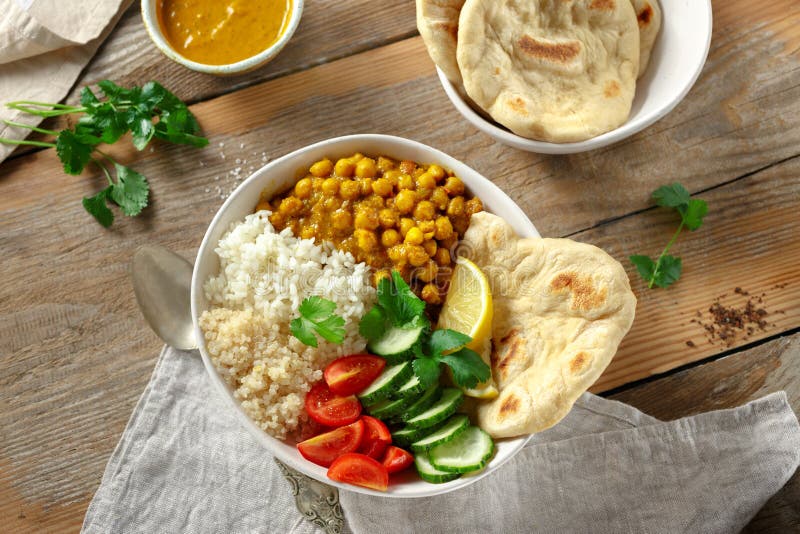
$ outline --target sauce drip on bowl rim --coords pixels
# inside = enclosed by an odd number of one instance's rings
[[[294,0],[157,0],[158,22],[166,39],[175,50],[189,60],[208,65],[224,65],[238,62],[262,52],[278,41],[287,29]]]

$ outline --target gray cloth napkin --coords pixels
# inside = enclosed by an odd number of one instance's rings
[[[734,532],[741,529],[794,472],[800,461],[800,426],[782,391],[735,409],[718,411],[664,423],[623,404],[585,393],[565,420],[546,432],[540,433],[513,459],[491,475],[462,490],[426,499],[386,499],[342,491],[340,496],[346,519],[346,531],[357,533],[390,532],[513,532]],[[197,353],[165,349],[109,463],[85,518],[82,532],[227,532],[308,533],[319,531],[296,510],[290,487],[270,455],[248,434],[210,384]]]

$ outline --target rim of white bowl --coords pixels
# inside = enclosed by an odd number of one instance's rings
[[[522,223],[525,229],[523,235],[538,237],[538,231],[524,212],[502,189],[465,163],[439,150],[417,141],[401,137],[381,134],[354,134],[324,140],[293,151],[267,164],[254,172],[232,192],[217,212],[207,228],[194,263],[191,284],[191,310],[194,329],[201,358],[214,387],[225,399],[243,425],[265,450],[284,463],[309,477],[346,491],[350,491],[387,498],[414,498],[434,496],[461,489],[492,473],[518,454],[534,434],[514,439],[520,440],[515,450],[496,464],[490,463],[491,467],[444,484],[426,484],[425,489],[411,494],[401,494],[377,491],[332,480],[319,478],[309,471],[312,464],[306,460],[284,454],[282,450],[271,446],[271,439],[279,442],[257,426],[234,398],[228,386],[214,367],[206,350],[202,331],[199,326],[200,296],[204,280],[200,280],[202,259],[213,253],[217,243],[211,243],[214,234],[228,208],[240,194],[279,164],[319,148],[330,146],[332,152],[337,145],[353,141],[382,142],[393,145],[400,145],[430,152],[432,158],[437,158],[447,166],[463,166],[476,175],[463,181],[469,187],[478,184],[480,188],[491,193],[491,197],[504,205],[505,216]]]
[[[705,8],[707,18],[705,46],[701,61],[696,65],[693,73],[686,83],[665,106],[644,117],[634,124],[629,121],[611,131],[581,142],[565,143],[553,143],[529,139],[518,135],[482,117],[464,100],[452,83],[440,69],[436,67],[439,79],[447,96],[457,110],[474,126],[502,143],[517,149],[544,154],[567,154],[583,152],[602,148],[613,144],[637,133],[650,126],[671,112],[685,97],[699,78],[709,53],[713,26],[713,15],[711,0],[703,0],[701,8]]]
[[[164,36],[157,18],[156,9],[156,0],[141,0],[141,12],[146,31],[157,48],[167,57],[173,61],[195,71],[209,74],[222,75],[229,75],[243,73],[256,68],[271,60],[284,48],[295,32],[299,24],[304,8],[304,0],[292,0],[292,12],[286,29],[279,39],[268,48],[257,54],[234,63],[221,65],[212,65],[200,63],[189,59],[175,51]]]

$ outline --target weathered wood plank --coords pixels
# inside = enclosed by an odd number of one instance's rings
[[[765,343],[752,349],[682,371],[658,380],[613,394],[611,398],[630,404],[651,415],[664,420],[671,420],[713,410],[735,407],[773,392],[784,390],[795,413],[800,413],[800,333]],[[749,533],[782,533],[800,530],[800,472],[797,472],[783,489],[772,498],[756,516],[745,531]]]

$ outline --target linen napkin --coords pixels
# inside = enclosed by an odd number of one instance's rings
[[[0,0],[0,72],[0,105],[10,101],[25,100],[56,103],[64,99],[82,71],[132,0]],[[0,118],[33,126],[38,125],[42,119],[2,107],[0,109]],[[22,140],[31,132],[27,129],[0,124],[0,137]],[[14,150],[15,146],[0,144],[0,163]]]
[[[713,412],[664,423],[626,405],[589,394],[583,395],[567,418],[549,430],[536,435],[525,449],[494,473],[461,490],[425,499],[387,499],[343,491],[339,492],[345,518],[344,532],[364,533],[383,532],[512,532],[734,532],[742,529],[768,499],[784,485],[800,463],[800,426],[782,391],[734,409]],[[321,532],[296,510],[290,486],[267,451],[259,446],[213,389],[197,352],[164,348],[150,380],[109,463],[84,520],[83,532],[235,532],[300,533]]]

